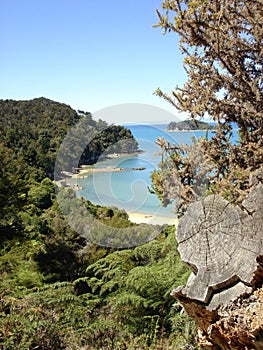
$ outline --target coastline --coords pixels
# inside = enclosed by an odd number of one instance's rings
[[[110,166],[106,167],[98,168],[91,166],[85,166],[81,168],[80,168],[78,173],[71,176],[73,178],[83,178],[89,175],[90,174],[96,173],[115,172],[134,171],[141,171],[146,169],[145,167],[129,168],[123,168]]]
[[[115,164],[111,165],[103,163],[97,162],[96,164],[88,165],[83,165],[76,169],[78,172],[74,173],[63,171],[64,179],[56,182],[59,187],[68,187],[76,191],[82,190],[83,188],[79,182],[78,184],[78,179],[84,179],[95,174],[119,172],[140,171],[147,169],[143,167],[135,167],[131,168],[121,167],[115,166]],[[151,225],[171,225],[176,227],[178,223],[178,219],[174,216],[168,216],[171,214],[166,215],[161,213],[157,214],[146,212],[130,212],[126,210],[130,221],[138,224],[143,223]],[[122,154],[114,153],[108,158],[118,158],[123,156]],[[134,156],[136,154],[129,154],[130,156]],[[139,152],[143,154],[143,151]]]
[[[183,130],[175,129],[166,129],[166,132],[199,132],[204,131],[204,132],[209,131],[213,131],[216,129],[192,129],[194,130],[190,129],[192,130],[182,129]]]
[[[141,213],[127,212],[130,221],[138,224],[143,223],[155,225],[174,225],[176,228],[178,224],[178,219],[177,217],[171,218],[173,217],[160,216],[152,214],[145,213]]]
[[[118,172],[125,171],[128,169],[117,167],[110,167],[112,166],[100,168],[98,167],[94,167],[94,165],[90,165],[92,166],[84,166],[80,168],[78,173],[73,175],[72,174],[72,178],[78,178],[87,175],[95,173],[114,172]]]
[[[111,166],[103,167],[99,167],[100,162],[102,162],[108,159],[116,159],[124,157],[124,156],[133,157],[139,154],[144,153],[144,151],[139,149],[135,152],[129,153],[112,153],[100,158],[99,161],[98,161],[91,165],[83,165],[79,167],[81,168],[77,168],[77,173],[64,172],[67,176],[72,178],[76,178],[88,176],[90,174],[94,173],[115,172],[119,172],[133,170],[144,170],[144,168],[130,168],[132,169]]]

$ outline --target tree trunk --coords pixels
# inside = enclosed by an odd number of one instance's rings
[[[245,349],[245,345],[237,340],[237,335],[232,339],[224,339],[223,335],[218,336],[218,326],[222,320],[222,310],[227,307],[238,298],[250,298],[256,289],[262,286],[263,274],[263,191],[262,170],[250,176],[251,188],[249,194],[242,204],[242,208],[233,205],[218,195],[210,195],[202,200],[191,204],[186,213],[179,223],[177,230],[178,249],[182,259],[190,268],[192,272],[185,286],[180,286],[171,293],[184,307],[187,312],[196,320],[207,340],[211,341],[213,349]],[[257,332],[260,330],[262,338],[263,326],[262,319],[263,311],[263,299],[258,303],[262,306],[256,310],[262,314],[254,315],[259,321]],[[253,331],[243,330],[247,335],[246,340],[255,340],[254,336],[248,334]],[[257,343],[250,342],[248,348],[257,349]],[[213,339],[211,329],[213,329],[217,340]],[[239,335],[240,340],[244,338]]]

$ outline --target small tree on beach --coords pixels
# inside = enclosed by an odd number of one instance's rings
[[[176,87],[169,96],[160,89],[156,89],[156,94],[166,100],[181,112],[186,112],[194,119],[202,119],[205,115],[217,123],[217,128],[212,139],[200,139],[198,143],[203,154],[202,166],[198,165],[189,172],[189,166],[185,166],[187,157],[191,164],[195,158],[188,157],[189,150],[178,148],[168,151],[166,164],[153,175],[153,185],[158,177],[158,187],[162,182],[162,192],[168,191],[172,195],[166,194],[166,201],[174,199],[172,188],[186,185],[193,189],[196,184],[196,176],[202,174],[207,181],[206,186],[212,192],[220,193],[229,200],[240,204],[249,186],[249,177],[250,173],[261,166],[263,161],[263,86],[262,76],[263,32],[262,22],[263,14],[263,0],[240,1],[232,0],[220,0],[174,1],[164,0],[162,4],[162,11],[157,10],[159,22],[155,27],[161,27],[165,32],[173,32],[178,34],[180,38],[180,48],[184,56],[184,66],[188,79],[182,87]],[[233,128],[238,128],[239,140],[236,144],[231,143]],[[194,199],[195,190],[188,192],[188,197],[182,201],[182,205]],[[165,175],[177,168],[176,174],[173,178],[169,175]]]

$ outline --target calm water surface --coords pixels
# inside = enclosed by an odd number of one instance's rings
[[[144,152],[135,155],[119,157],[114,159],[98,162],[96,166],[101,168],[110,167],[118,167],[130,169],[122,172],[114,172],[96,173],[82,179],[78,179],[77,182],[83,189],[77,193],[81,196],[96,204],[107,206],[115,206],[126,211],[131,212],[145,213],[151,215],[157,215],[171,217],[175,216],[171,206],[163,208],[155,195],[150,193],[151,181],[150,175],[153,170],[158,168],[158,164],[161,160],[160,149],[154,142],[159,137],[163,137],[171,143],[181,143],[190,144],[192,137],[205,137],[207,131],[189,132],[165,132],[167,125],[134,125],[128,124],[127,126],[132,132],[139,144],[139,148]],[[140,168],[141,166],[146,170],[130,170],[133,168]]]

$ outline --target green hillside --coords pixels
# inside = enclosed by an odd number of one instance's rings
[[[81,121],[83,126],[75,136],[74,144],[71,148],[67,149],[67,157],[75,157],[75,147],[80,147],[79,143],[79,139],[88,132],[92,135],[96,135],[88,145],[82,149],[83,153],[80,153],[79,165],[86,164],[92,164],[96,162],[101,154],[108,150],[114,151],[114,145],[118,145],[118,153],[136,152],[138,146],[136,141],[129,130],[121,126],[109,125],[105,122],[101,120],[97,121],[93,120],[92,116],[89,112],[76,111],[69,106],[65,104],[53,101],[42,97],[26,101],[4,100],[0,100],[0,142],[4,142],[5,146],[11,149],[16,157],[22,156],[24,161],[30,166],[37,168],[39,173],[42,172],[43,176],[53,177],[55,160],[56,160],[57,152],[68,131],[76,124]],[[64,170],[73,170],[71,169],[61,169]]]
[[[176,122],[170,122],[167,127],[167,130],[170,131],[183,131],[202,130],[214,130],[215,128],[215,126],[205,122],[194,120],[184,120],[186,121]]]
[[[30,101],[1,101],[0,190],[0,348],[26,350],[99,349],[116,350],[180,348],[194,342],[195,326],[193,322],[181,309],[170,295],[172,289],[185,282],[189,274],[188,268],[181,262],[176,247],[174,227],[158,227],[159,235],[152,241],[131,249],[114,249],[97,245],[81,236],[71,228],[61,214],[60,208],[56,199],[54,181],[44,176],[52,173],[55,156],[60,143],[69,128],[82,117],[87,117],[91,128],[96,124],[89,114],[77,113],[68,106],[41,98]],[[136,229],[140,235],[152,233],[155,227],[148,225],[137,225],[130,222],[126,213],[117,209],[98,206],[82,199],[77,199],[72,189],[62,188],[60,193],[68,198],[72,198],[73,205],[84,204],[84,208],[97,222],[94,228],[96,237],[102,234],[99,223],[110,233],[113,228],[123,229],[127,236],[128,228]],[[107,145],[110,140],[98,139],[94,146],[104,140]],[[116,128],[122,132],[130,135],[129,131]],[[103,136],[115,135],[111,132]],[[132,241],[133,237],[126,237]]]

